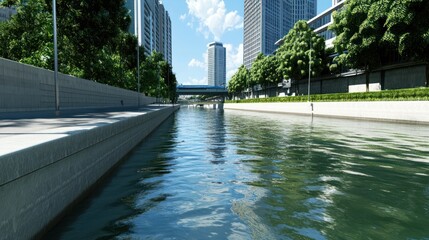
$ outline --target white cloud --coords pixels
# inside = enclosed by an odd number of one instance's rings
[[[202,68],[204,69],[206,65],[202,62],[193,58],[188,64],[189,67],[197,67]]]
[[[227,58],[226,64],[226,68],[227,74],[225,78],[230,79],[232,76],[238,69],[243,63],[243,45],[242,43],[237,47],[235,47],[231,44],[223,44],[226,49],[226,60]]]
[[[208,69],[208,53],[206,52],[202,54],[202,56],[203,60],[201,61],[194,58],[192,59],[191,60],[188,64],[189,67],[196,67],[201,68],[207,71]]]
[[[179,16],[180,20],[182,20],[182,21],[186,19],[187,15],[186,13],[181,15],[180,14],[180,18]]]
[[[200,79],[194,78],[190,78],[186,81],[181,84],[186,85],[207,85],[208,83],[207,77],[204,77]]]
[[[209,38],[210,34],[214,36],[214,40],[219,41],[221,37],[225,31],[229,31],[243,27],[243,22],[242,17],[238,15],[237,11],[232,11],[228,12],[225,6],[225,2],[222,0],[186,0],[188,7],[188,16],[192,16],[192,21],[197,20],[199,25],[198,30],[200,32],[207,38]]]

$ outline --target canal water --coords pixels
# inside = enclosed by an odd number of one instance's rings
[[[382,123],[288,115],[215,110],[182,107],[178,112],[131,152],[105,182],[86,199],[72,210],[45,238],[50,239],[429,239],[429,126]]]

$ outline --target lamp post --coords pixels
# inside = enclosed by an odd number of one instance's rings
[[[139,35],[139,29],[140,11],[140,0],[136,0],[135,7],[136,8],[134,12],[135,12],[136,29],[137,41],[137,79],[138,103],[138,108],[140,108],[140,70],[139,72],[140,67],[140,63],[139,54],[140,50]]]
[[[57,39],[57,31],[56,12],[56,0],[54,0],[52,1],[53,21],[53,25],[54,45],[54,74],[55,94],[55,108],[56,114],[59,114],[60,107],[59,104],[59,95],[58,76],[58,58]]]
[[[309,55],[309,68],[308,83],[308,102],[310,102],[310,86],[311,70],[311,37],[310,35],[309,48],[310,46]]]

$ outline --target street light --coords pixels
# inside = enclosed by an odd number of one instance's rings
[[[309,68],[308,83],[308,102],[310,102],[310,86],[311,70],[311,37],[310,35],[309,47],[310,45],[309,56]]]
[[[56,13],[56,0],[53,0],[52,2],[53,20],[53,24],[54,44],[54,74],[55,94],[55,108],[56,114],[58,114],[60,109],[59,102],[59,95],[58,76],[58,58],[57,39],[57,32]]]
[[[136,0],[135,5],[135,16],[136,26],[137,44],[137,84],[138,96],[138,108],[140,108],[140,73],[139,68],[140,70],[139,64],[140,66],[139,53],[140,44],[139,41],[139,29],[140,11],[140,0]]]

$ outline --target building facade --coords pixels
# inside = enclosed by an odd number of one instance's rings
[[[244,0],[244,42],[243,57],[244,65],[249,69],[259,53],[266,55],[272,54],[277,48],[275,44],[278,40],[288,33],[297,20],[308,20],[315,16],[317,11],[317,0]]]
[[[325,40],[326,47],[332,47],[333,45],[333,41],[335,38],[335,33],[328,29],[328,28],[333,22],[332,12],[339,10],[343,7],[346,0],[332,0],[332,6],[323,12],[308,21],[309,26],[313,29],[314,29],[314,32],[323,37]]]
[[[146,55],[150,55],[153,51],[156,51],[163,54],[165,60],[172,64],[172,43],[171,20],[168,11],[166,11],[164,5],[158,0],[127,0],[125,4],[126,8],[129,9],[129,13],[131,17],[131,22],[129,30],[130,33],[137,35],[138,39],[139,45],[144,47]]]
[[[17,12],[15,8],[1,7],[0,8],[0,22],[2,21],[6,21],[10,19],[12,15],[13,15]]]
[[[226,85],[226,49],[227,48],[223,47],[222,43],[217,42],[213,42],[208,45],[208,85],[213,86],[221,86],[225,87]]]

